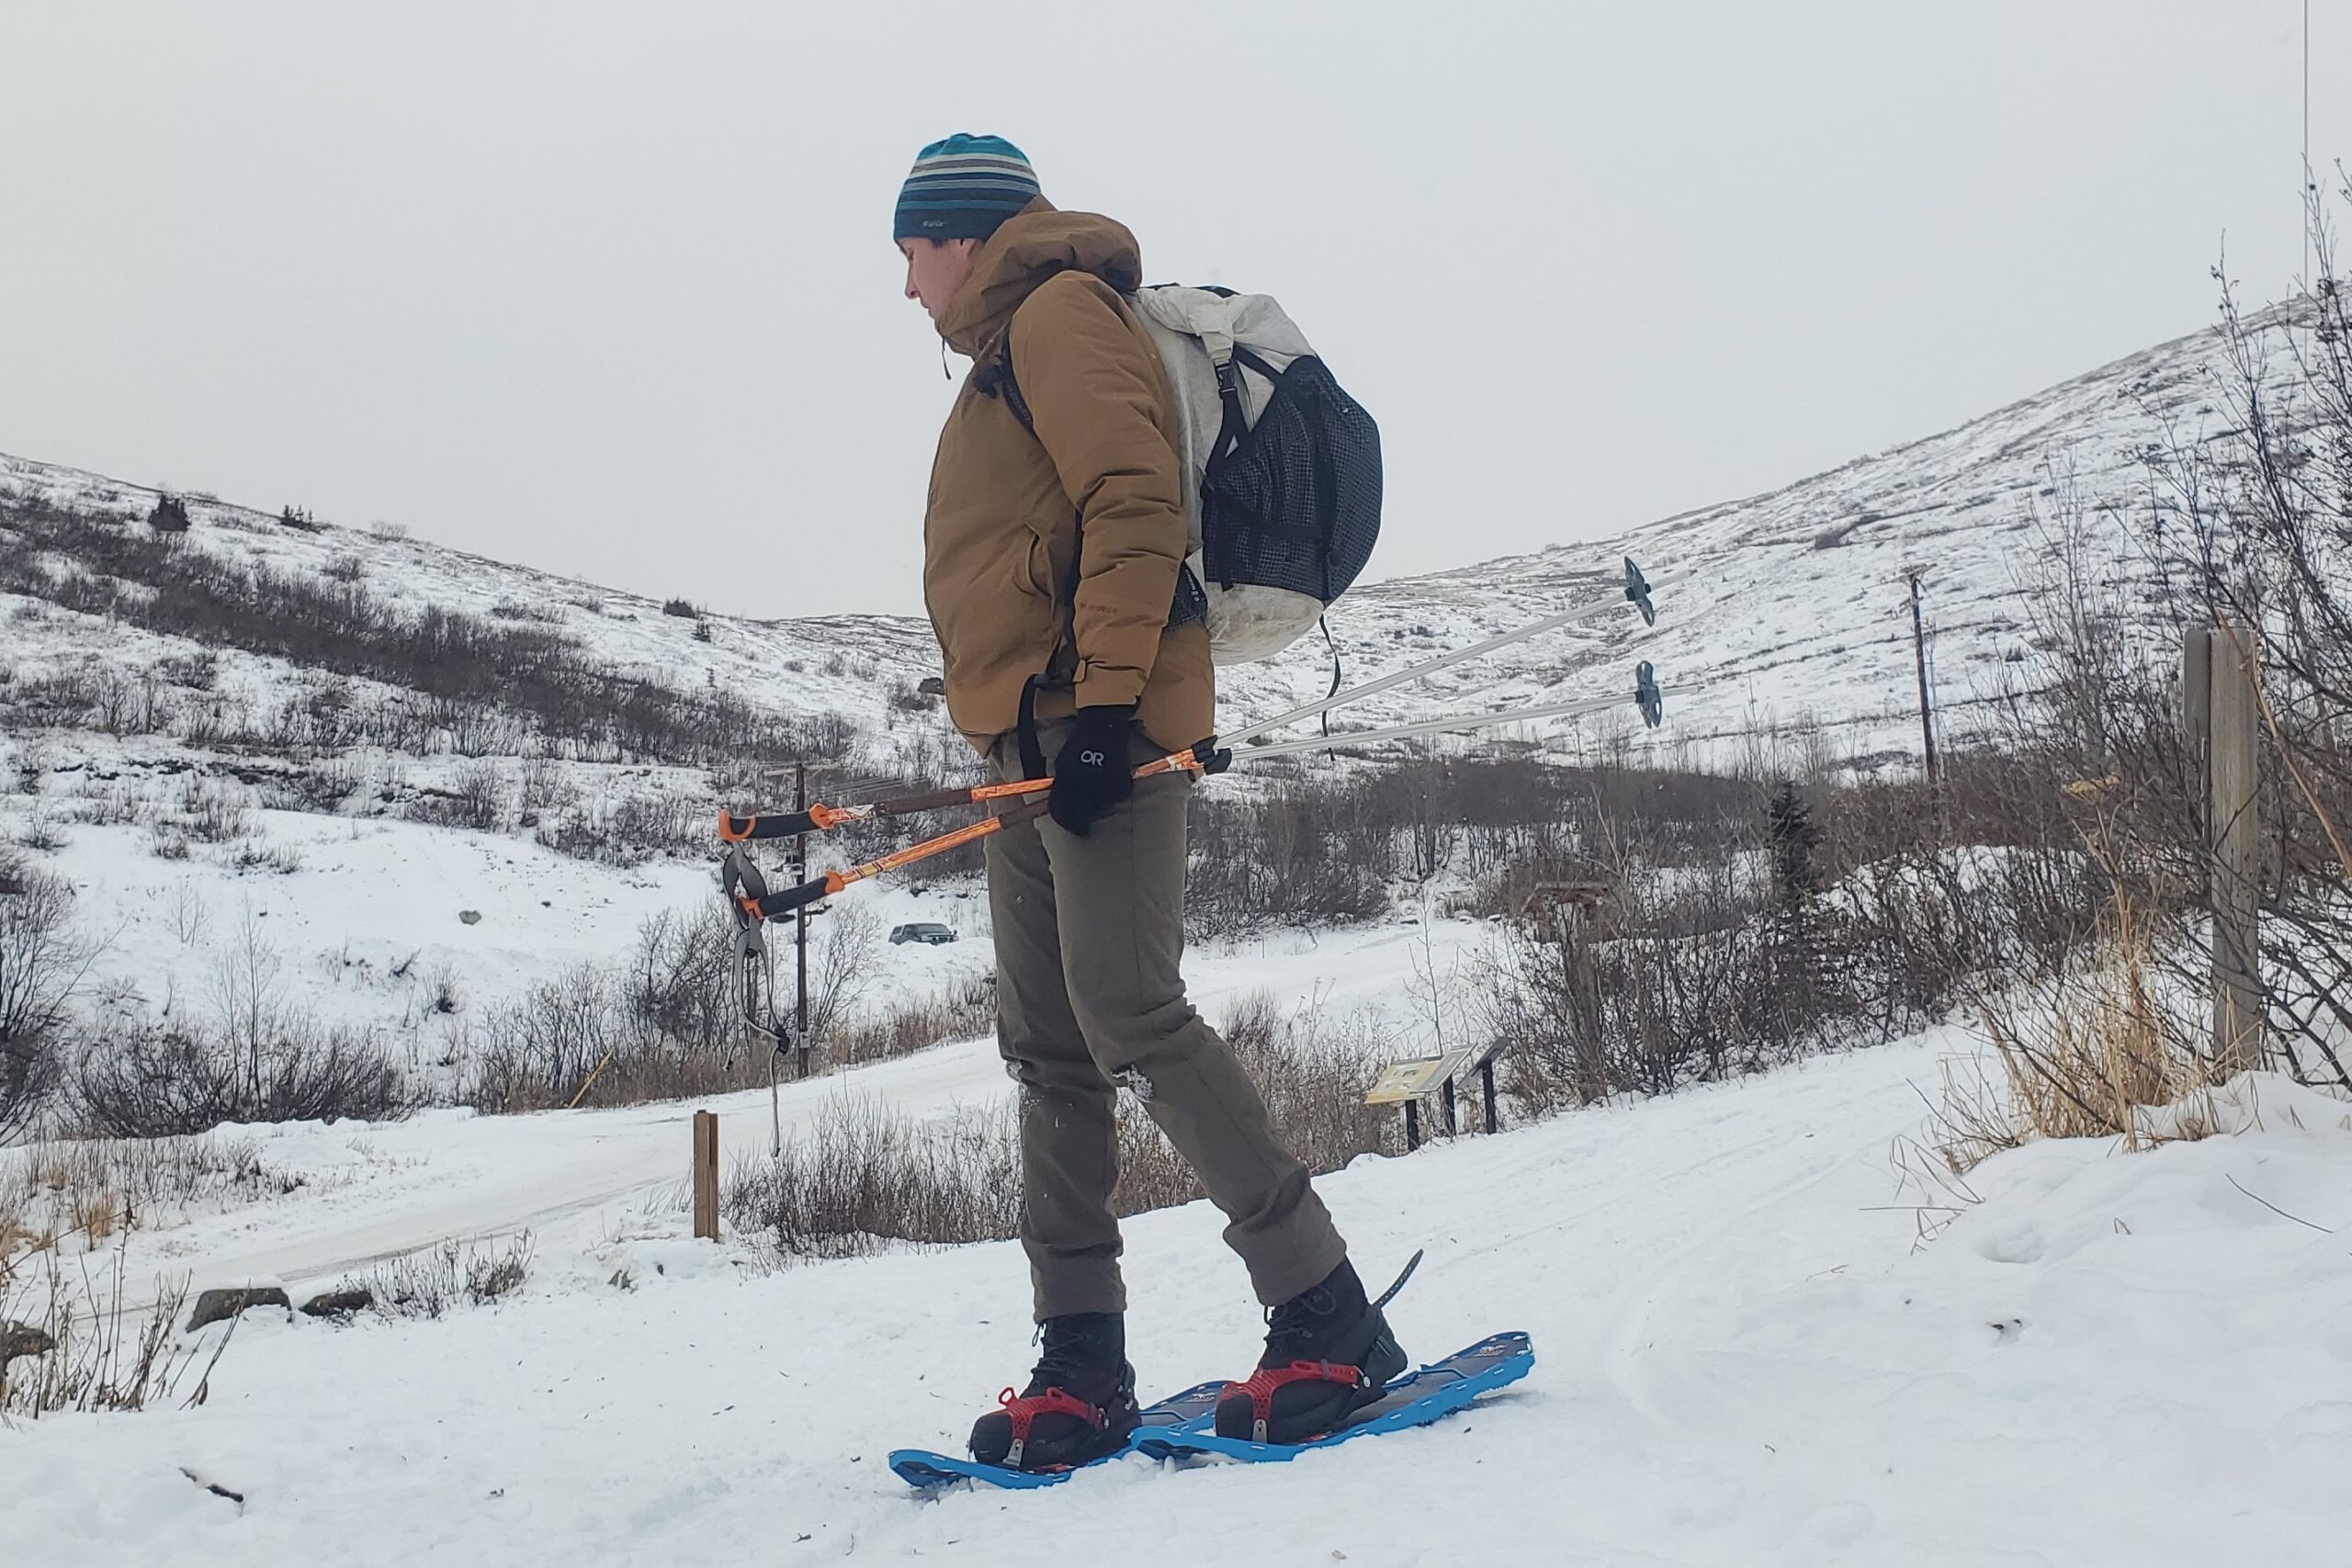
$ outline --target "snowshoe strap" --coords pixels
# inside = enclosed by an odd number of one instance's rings
[[[1375,1310],[1385,1308],[1402,1290],[1413,1274],[1423,1258],[1426,1249],[1417,1249],[1396,1279],[1385,1292],[1371,1303]]]
[[[1370,1387],[1363,1371],[1355,1366],[1319,1361],[1296,1360],[1283,1368],[1258,1368],[1245,1382],[1227,1384],[1225,1397],[1242,1393],[1250,1398],[1252,1408],[1252,1441],[1262,1444],[1267,1441],[1273,1393],[1280,1388],[1302,1382],[1328,1382],[1351,1387]]]
[[[999,1402],[1011,1420],[1012,1438],[1004,1463],[1009,1467],[1019,1470],[1032,1424],[1037,1416],[1048,1413],[1066,1414],[1076,1417],[1099,1429],[1108,1422],[1105,1412],[1054,1385],[1039,1395],[1019,1396],[1011,1386],[1001,1390]]]

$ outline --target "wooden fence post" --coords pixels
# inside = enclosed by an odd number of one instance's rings
[[[2258,872],[2259,829],[2257,760],[2258,714],[2255,643],[2249,627],[2225,625],[2211,635],[2208,708],[2207,803],[2211,883],[2209,901],[2212,915],[2212,1048],[2215,1066],[2224,1073],[2256,1070],[2263,1061],[2263,991],[2259,977]]]
[[[694,1116],[693,1197],[695,1237],[718,1240],[718,1119],[716,1113],[698,1110]]]

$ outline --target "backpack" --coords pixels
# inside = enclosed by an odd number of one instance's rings
[[[1205,619],[1215,663],[1225,665],[1270,659],[1311,629],[1361,573],[1378,537],[1382,489],[1378,430],[1371,415],[1344,390],[1272,297],[1164,284],[1123,296],[1157,346],[1177,403],[1189,548],[1168,624]],[[1007,355],[994,384],[1026,428],[1035,429]]]

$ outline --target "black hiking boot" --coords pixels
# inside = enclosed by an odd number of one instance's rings
[[[1042,1325],[1042,1351],[1027,1386],[1019,1397],[1009,1387],[999,1396],[1001,1408],[978,1419],[967,1444],[976,1461],[1026,1471],[1048,1471],[1080,1465],[1121,1449],[1139,1423],[1133,1369],[1125,1359],[1123,1314],[1095,1312],[1048,1318]]]
[[[1245,1382],[1228,1384],[1216,1409],[1216,1432],[1221,1437],[1273,1444],[1295,1444],[1334,1430],[1351,1413],[1376,1399],[1385,1384],[1406,1370],[1407,1360],[1378,1304],[1368,1301],[1352,1264],[1344,1261],[1324,1280],[1271,1311],[1266,1346],[1257,1371]]]

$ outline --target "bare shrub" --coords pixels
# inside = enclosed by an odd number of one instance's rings
[[[472,761],[458,767],[454,773],[452,790],[459,825],[485,831],[496,830],[504,824],[506,788],[501,770],[495,762],[484,760]]]
[[[536,827],[543,818],[571,808],[579,799],[579,791],[561,764],[541,757],[526,761],[521,772],[520,791],[521,826]]]
[[[371,1036],[320,1028],[307,1020],[275,1019],[255,1052],[241,1040],[187,1031],[150,1029],[117,1032],[86,1046],[65,1097],[71,1127],[81,1134],[126,1138],[148,1138],[203,1133],[224,1123],[355,1119],[375,1121],[403,1117],[418,1103],[383,1045]]]
[[[519,1000],[492,1009],[477,1022],[468,1100],[484,1112],[526,1111],[571,1104],[607,1106],[744,1089],[766,1082],[766,1057],[747,1048],[734,982],[731,919],[714,901],[690,917],[664,911],[641,926],[636,949],[627,966],[586,964],[534,987]]]
[[[2269,1043],[2298,1077],[2352,1088],[2344,1045],[2352,1036],[2352,316],[2333,231],[2316,189],[2307,217],[2319,274],[2312,288],[2289,306],[2247,316],[2222,272],[2221,434],[2207,441],[2183,430],[2152,461],[2149,501],[2134,520],[2139,545],[2185,576],[2197,621],[2218,626],[2212,655],[2217,671],[2245,653],[2259,669],[2262,870],[2256,891],[2264,924],[2257,978]],[[2195,822],[2172,821],[2169,834],[2143,833],[2133,850],[2160,853],[2166,840],[2201,850]],[[2197,881],[2227,872],[2209,863]]]
[[[56,1250],[42,1251],[40,1266],[18,1280],[0,1268],[0,1317],[28,1322],[40,1329],[53,1347],[45,1353],[0,1360],[0,1415],[36,1418],[59,1412],[135,1411],[170,1401],[202,1355],[200,1346],[177,1347],[175,1327],[187,1297],[187,1277],[158,1280],[152,1307],[137,1314],[121,1309],[126,1282],[125,1255],[118,1250],[110,1275],[102,1282],[66,1269]],[[213,1347],[188,1403],[202,1403],[209,1372],[233,1334],[233,1325]]]
[[[435,965],[427,976],[425,984],[430,1011],[444,1016],[452,1015],[458,1011],[461,1005],[461,996],[458,975],[454,964],[445,962]]]
[[[168,728],[170,707],[160,682],[152,671],[133,677],[109,665],[96,675],[96,715],[99,728],[116,736],[153,734]]]
[[[62,1038],[72,1002],[97,956],[100,945],[78,933],[72,925],[73,889],[68,882],[29,865],[22,856],[0,850],[0,1145],[24,1133],[42,1112],[61,1078]]]
[[[1316,1175],[1340,1168],[1363,1153],[1402,1153],[1396,1118],[1390,1108],[1365,1106],[1363,1097],[1378,1066],[1396,1055],[1398,1044],[1377,1016],[1363,1012],[1334,1021],[1311,999],[1284,1019],[1270,992],[1245,994],[1221,1032],[1262,1096],[1280,1142]],[[1151,1100],[1122,1097],[1118,1107],[1120,1177],[1112,1205],[1122,1215],[1192,1201],[1205,1195],[1196,1178],[1150,1118]]]
[[[33,808],[16,835],[15,841],[18,847],[42,852],[53,852],[65,847],[69,840],[58,829],[55,817],[46,800],[36,801]]]
[[[1396,868],[1396,840],[1392,826],[1360,790],[1300,779],[1246,798],[1200,796],[1193,801],[1190,842],[1192,863],[1186,893],[1187,926],[1202,935],[1238,935],[1277,923],[1317,924],[1342,923],[1370,919],[1388,908],[1385,880]]]
[[[586,811],[560,824],[542,820],[535,835],[539,843],[561,852],[622,866],[633,866],[658,856],[679,858],[702,854],[708,847],[710,829],[699,801],[642,792],[627,795],[616,801],[599,800]]]
[[[827,909],[810,958],[808,1029],[813,1042],[830,1041],[857,1008],[872,982],[882,942],[882,920],[872,906],[853,900],[836,900]]]
[[[336,1287],[337,1291],[366,1291],[370,1297],[370,1309],[387,1317],[437,1319],[459,1305],[490,1305],[511,1294],[528,1276],[534,1247],[533,1235],[527,1229],[508,1239],[503,1246],[451,1240],[425,1252],[386,1261],[361,1274],[345,1278]]]
[[[521,999],[492,1010],[481,1022],[469,1099],[483,1111],[520,1111],[566,1103],[605,1058],[627,1043],[620,1010],[611,994],[611,983],[602,966],[584,964],[554,979],[537,983]]]
[[[872,1016],[853,1018],[836,1026],[822,1041],[833,1064],[850,1066],[909,1054],[948,1042],[974,1038],[989,1033],[996,1026],[996,1003],[993,971],[954,981],[938,992],[902,1002]]]
[[[237,845],[226,858],[225,863],[234,870],[242,872],[260,871],[277,874],[290,874],[301,869],[302,860],[299,850],[289,844],[267,844],[248,842]]]
[[[722,1211],[737,1233],[753,1235],[786,1257],[854,1257],[893,1242],[947,1244],[1007,1238],[1018,1233],[1021,1208],[1018,1134],[1009,1108],[965,1111],[944,1121],[921,1122],[876,1100],[845,1094],[828,1100],[809,1128],[788,1138],[776,1158],[735,1164],[722,1195]]]
[[[843,1094],[828,1101],[811,1127],[787,1140],[778,1158],[739,1163],[731,1169],[721,1203],[731,1225],[788,1257],[854,1256],[891,1243],[948,1244],[1001,1239],[1018,1234],[1022,1168],[1016,1112],[1011,1105],[962,1112],[944,1120],[919,1121],[870,1099]],[[1236,1051],[1265,1096],[1280,1138],[1317,1173],[1336,1168],[1362,1153],[1394,1149],[1393,1119],[1360,1103],[1371,1066],[1388,1048],[1364,1018],[1336,1030],[1321,1022],[1311,1007],[1288,1021],[1273,1023],[1272,998],[1247,998],[1237,1018]],[[1191,1201],[1202,1195],[1195,1179],[1148,1117],[1149,1101],[1122,1097],[1117,1113],[1121,1168],[1114,1209],[1123,1215]]]
[[[242,786],[192,773],[183,785],[178,801],[177,825],[188,839],[206,844],[230,843],[244,838],[253,831],[252,810]]]

